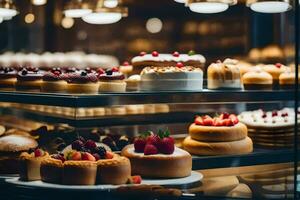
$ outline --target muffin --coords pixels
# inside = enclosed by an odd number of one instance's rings
[[[65,79],[67,77],[61,72],[63,71],[59,68],[53,68],[53,69],[45,73],[43,77],[43,81],[41,85],[41,90],[44,92],[65,92],[67,87],[67,83]]]
[[[25,136],[19,135],[12,135],[14,134],[10,135],[4,136],[0,138],[0,174],[17,174],[19,171],[19,157],[22,152],[26,152],[37,147],[38,145],[36,141],[33,138]]]
[[[279,87],[279,78],[280,74],[281,74],[288,70],[288,67],[285,66],[279,63],[275,63],[277,64],[272,65],[274,64],[263,65],[262,68],[265,71],[272,75],[273,79],[273,89],[278,89]]]
[[[19,90],[40,91],[42,81],[43,77],[43,72],[36,68],[23,68],[22,70],[18,72],[17,76],[16,89]]]
[[[9,67],[5,67],[0,69],[0,88],[3,89],[14,89],[17,79],[17,71],[14,69]]]
[[[41,149],[35,149],[34,152],[30,153],[30,154],[26,152],[21,153],[20,158],[20,172],[19,170],[20,178],[21,180],[28,181],[40,180],[41,179],[40,172],[41,161],[49,157],[49,154]]]
[[[295,72],[288,71],[283,73],[279,76],[279,79],[280,89],[294,89],[295,87],[295,79],[296,77]],[[298,73],[298,77],[300,77],[300,73]]]
[[[255,68],[255,70],[245,73],[242,78],[242,81],[244,85],[244,89],[247,90],[271,90],[273,81],[272,76],[268,73],[264,71],[263,71],[259,68]]]
[[[97,76],[95,73],[88,73],[87,71],[83,70],[79,71],[67,74],[67,82],[68,80],[67,88],[67,92],[69,93],[88,94],[97,94],[98,92],[98,88],[99,88]]]
[[[116,68],[113,68],[108,70],[104,73],[99,75],[99,92],[125,92],[126,90],[126,83],[124,80],[125,78],[123,74]]]

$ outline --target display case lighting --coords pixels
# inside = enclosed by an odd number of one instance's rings
[[[280,13],[285,12],[291,9],[292,8],[290,0],[248,0],[247,2],[247,6],[251,8],[250,9],[256,12],[265,13]]]
[[[47,0],[31,0],[32,4],[38,6],[45,5],[47,2]]]
[[[18,13],[15,6],[13,1],[11,0],[0,0],[0,17],[5,18],[11,18],[17,15]]]
[[[82,0],[71,0],[66,6],[64,10],[64,13],[67,18],[80,18],[91,13],[92,13],[92,8],[91,10],[90,6],[86,1]]]
[[[188,0],[188,7],[189,7],[191,11],[199,13],[209,14],[214,13],[218,13],[226,11],[229,7],[231,5],[233,5],[237,3],[237,1],[235,0]]]

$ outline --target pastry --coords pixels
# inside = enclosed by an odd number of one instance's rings
[[[283,65],[279,63],[275,63],[277,64],[272,65],[274,64],[263,65],[262,68],[262,69],[270,74],[273,78],[273,87],[274,89],[278,89],[279,87],[279,78],[280,74],[284,73],[284,72],[288,71],[288,67]]]
[[[136,74],[134,75],[132,75],[126,79],[127,87],[126,89],[129,91],[134,91],[138,90],[139,83],[141,80],[141,76]]]
[[[188,66],[184,66],[183,63],[178,63],[174,66],[156,67],[147,67],[142,70],[141,75],[141,80],[139,86],[139,90],[144,91],[153,91],[184,90],[184,91],[189,90],[202,90],[203,86],[203,71],[199,68]]]
[[[43,76],[43,72],[36,68],[23,68],[22,70],[18,72],[17,76],[16,89],[21,90],[40,91]]]
[[[295,79],[296,77],[295,72],[287,71],[285,72],[281,74],[280,73],[279,79],[280,89],[294,89],[295,87]],[[298,73],[298,77],[300,77],[300,73]]]
[[[110,108],[111,110],[111,115],[126,115],[126,108],[123,106],[114,106]]]
[[[8,135],[6,136],[0,137],[0,174],[17,174],[19,171],[19,157],[22,152],[26,152],[37,147],[38,145],[36,141],[30,137],[19,135]]]
[[[245,90],[271,90],[272,88],[273,83],[273,79],[271,75],[268,73],[264,71],[263,71],[258,67],[257,67],[252,71],[248,72],[243,75],[242,80],[244,87]]]
[[[139,114],[139,112],[138,105],[127,105],[125,106],[126,110],[126,113],[129,115]]]
[[[98,116],[96,117],[100,116],[104,116],[105,114],[105,108],[101,107],[95,107],[97,108],[93,108],[94,112],[94,116]]]
[[[192,166],[192,160],[191,155],[187,152],[179,148],[175,147],[173,138],[169,136],[169,131],[164,132],[160,131],[159,136],[155,134],[150,134],[140,137],[135,140],[133,145],[127,145],[122,151],[121,155],[126,157],[130,159],[132,170],[132,174],[138,174],[143,177],[156,178],[176,178],[189,176],[191,172]]]
[[[138,73],[145,67],[153,66],[155,67],[159,67],[176,66],[177,63],[181,63],[185,66],[192,66],[196,68],[200,68],[204,71],[204,66],[206,61],[203,55],[197,54],[196,55],[194,51],[190,51],[189,54],[180,54],[177,52],[172,53],[174,54],[159,54],[158,52],[154,51],[150,54],[146,54],[148,53],[142,52],[138,56],[134,57],[131,61],[132,64],[134,69],[134,72]]]
[[[62,183],[63,171],[63,164],[65,160],[64,155],[62,154],[54,154],[49,158],[47,158],[41,161],[41,166],[40,170],[41,180],[44,182],[50,183],[61,184]]]
[[[17,79],[17,71],[14,69],[9,67],[5,67],[0,69],[0,88],[13,89],[15,88],[15,86]]]
[[[247,127],[243,123],[239,122],[238,117],[232,114],[222,113],[221,115],[213,118],[207,115],[203,116],[196,116],[194,123],[190,125],[189,130],[189,136],[183,140],[183,145],[184,149],[193,154],[200,155],[216,155],[239,154],[252,152],[253,146],[251,139],[247,135]]]
[[[208,67],[207,74],[207,85],[208,89],[242,89],[242,87],[240,75],[240,71],[237,65],[238,60],[226,59],[223,63],[221,62],[213,63]]]
[[[155,113],[168,113],[170,111],[169,106],[170,105],[164,104],[154,104]]]
[[[132,72],[133,70],[133,66],[129,64],[130,63],[126,61],[121,65],[120,65],[119,69],[121,73],[126,74],[126,75]]]
[[[63,74],[61,69],[59,68],[53,68],[53,69],[45,73],[43,77],[43,81],[41,85],[41,90],[44,92],[65,92],[67,88],[66,76]]]
[[[108,70],[104,73],[103,73],[98,76],[99,80],[99,92],[125,92],[126,90],[126,82],[124,81],[125,77],[119,70],[118,68],[113,68]]]
[[[67,92],[70,93],[90,94],[97,94],[98,92],[99,85],[98,83],[98,79],[96,73],[88,73],[87,71],[83,70],[79,71],[77,71],[72,73],[68,73],[67,76],[67,82],[68,80],[67,88]]]
[[[154,104],[145,104],[144,107],[144,113],[146,114],[150,114],[155,113],[155,108]]]
[[[31,153],[30,154],[26,152],[21,153],[20,158],[20,172],[19,170],[20,178],[21,180],[28,181],[40,180],[41,179],[40,172],[40,167],[42,160],[43,160],[49,157],[49,154],[41,149],[36,149]]]

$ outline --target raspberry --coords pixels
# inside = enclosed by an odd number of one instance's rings
[[[158,57],[159,55],[157,51],[153,51],[152,54],[153,57]]]
[[[81,147],[84,147],[84,143],[80,140],[75,140],[71,145],[72,149],[79,151],[83,148]]]
[[[144,151],[146,144],[146,140],[143,138],[136,138],[134,142],[134,147],[136,152],[140,153],[144,152]]]
[[[144,152],[145,155],[151,155],[158,154],[158,150],[155,146],[151,144],[147,144],[145,147]]]
[[[84,146],[86,148],[92,151],[94,149],[97,147],[96,143],[92,140],[87,140],[87,141]]]
[[[162,139],[159,146],[159,151],[164,154],[172,154],[174,151],[175,147],[174,143],[174,139],[170,137],[166,137]]]
[[[176,67],[180,68],[184,67],[184,64],[182,62],[178,62],[176,65]]]
[[[35,157],[40,157],[44,155],[44,151],[41,149],[35,149],[34,153]]]
[[[273,111],[272,113],[272,117],[278,116],[278,112],[277,111]]]

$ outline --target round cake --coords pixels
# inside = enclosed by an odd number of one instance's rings
[[[240,75],[240,71],[237,65],[238,61],[230,59],[226,59],[222,64],[222,62],[212,63],[208,68],[207,72],[208,86],[207,84],[208,89],[242,89],[242,87]]]
[[[257,67],[252,71],[250,71],[246,73],[242,76],[242,81],[246,90],[259,90],[263,89],[264,90],[268,90],[272,89],[273,78],[272,77],[270,74],[264,71],[263,71],[258,67]]]
[[[122,151],[122,156],[129,158],[132,168],[132,174],[138,174],[143,177],[154,178],[176,178],[189,176],[191,172],[192,164],[192,160],[191,155],[187,152],[179,148],[175,147],[174,152],[170,155],[166,154],[144,155],[144,153],[137,153],[133,145],[127,145]]]
[[[187,66],[183,66],[182,64],[178,63],[176,67],[145,67],[141,73],[141,79],[139,87],[140,91],[150,91],[183,90],[202,90],[203,86],[203,72],[200,68],[196,68]]]

